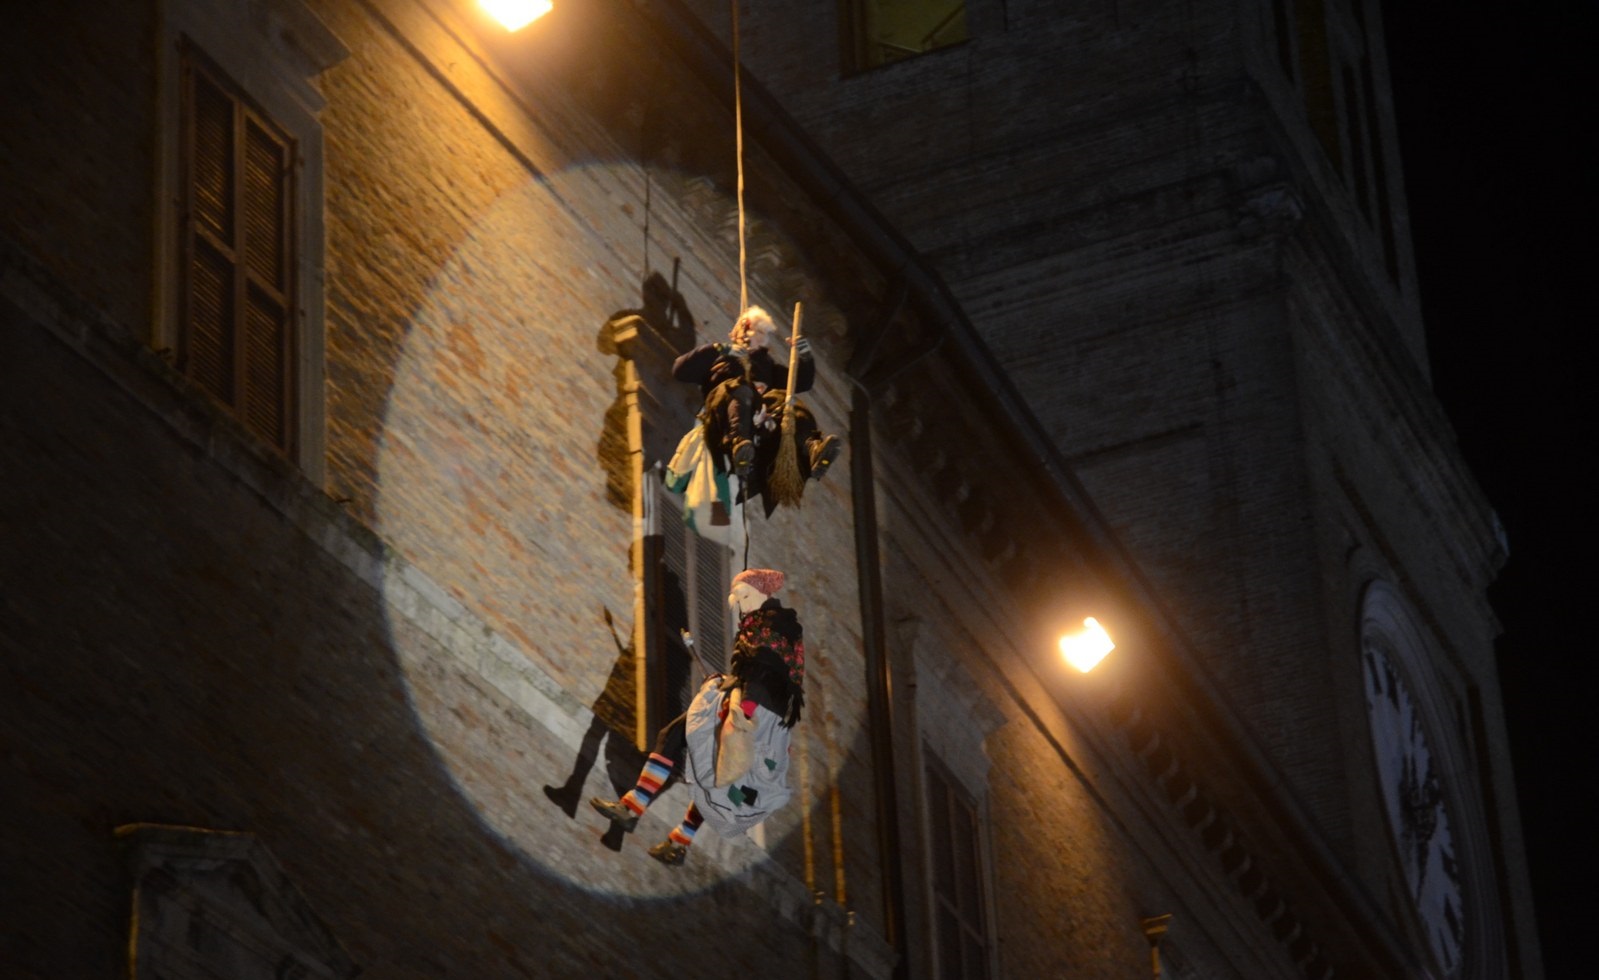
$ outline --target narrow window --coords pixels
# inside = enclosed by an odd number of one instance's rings
[[[1272,7],[1278,59],[1281,69],[1291,84],[1295,78],[1291,15],[1288,4],[1290,0],[1272,0]]]
[[[1354,72],[1346,64],[1342,69],[1342,77],[1346,115],[1346,127],[1350,143],[1351,165],[1355,195],[1362,215],[1370,220],[1371,198],[1365,135],[1366,129],[1361,110],[1362,105],[1356,85]]]
[[[1360,71],[1364,94],[1365,115],[1371,132],[1371,150],[1376,211],[1375,219],[1382,241],[1386,268],[1390,279],[1397,283],[1400,277],[1397,245],[1387,179],[1386,163],[1381,135],[1381,127],[1370,59],[1369,55],[1362,58]]]
[[[646,479],[647,492],[653,496],[654,547],[647,550],[653,565],[647,580],[651,583],[650,593],[654,676],[651,681],[653,714],[665,722],[685,710],[702,676],[681,635],[687,629],[694,642],[694,652],[712,673],[727,669],[730,615],[726,600],[729,589],[731,550],[694,532],[681,520],[682,499],[665,489],[658,470],[651,470]]]
[[[843,0],[843,18],[846,28],[847,63],[854,70],[865,70],[964,42],[969,39],[965,0]]]
[[[990,975],[986,907],[983,883],[985,879],[977,805],[929,751],[926,770],[935,913],[936,956],[939,980],[982,980]]]
[[[635,735],[640,748],[649,746],[659,728],[685,710],[704,673],[726,670],[731,640],[731,614],[727,605],[733,553],[724,542],[703,535],[684,521],[684,498],[666,488],[665,467],[685,433],[698,426],[701,395],[698,386],[675,381],[671,370],[677,356],[695,345],[694,318],[678,291],[657,274],[645,282],[643,311],[624,311],[613,318],[617,346],[626,366],[622,382],[627,408],[627,443],[636,495],[634,503],[642,532],[635,571],[639,584],[634,643],[643,655],[636,660],[635,690],[638,696]],[[692,652],[684,642],[685,629],[693,639]]]
[[[1297,16],[1299,61],[1305,108],[1310,125],[1320,141],[1328,158],[1339,173],[1343,174],[1343,161],[1339,143],[1330,48],[1325,0],[1303,0]]]
[[[181,302],[178,369],[233,412],[250,430],[292,459],[296,451],[295,286],[297,233],[294,206],[296,143],[272,120],[245,99],[236,86],[188,45],[182,47],[180,273]]]

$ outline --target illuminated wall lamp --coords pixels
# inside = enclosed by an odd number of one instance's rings
[[[1060,650],[1066,661],[1078,670],[1085,673],[1090,671],[1101,662],[1108,653],[1115,649],[1115,645],[1105,630],[1094,617],[1084,619],[1084,630],[1062,636],[1059,641]]]
[[[481,7],[508,31],[515,32],[538,18],[551,11],[552,7],[551,0],[480,0]]]

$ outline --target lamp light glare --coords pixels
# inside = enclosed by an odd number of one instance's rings
[[[552,0],[480,0],[481,6],[508,31],[515,32],[538,18],[552,10]]]
[[[1078,670],[1085,673],[1090,671],[1101,662],[1108,653],[1115,649],[1115,645],[1103,627],[1092,616],[1084,619],[1084,629],[1079,632],[1062,636],[1059,641],[1060,650],[1066,661]]]

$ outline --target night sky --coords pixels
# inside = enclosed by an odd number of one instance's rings
[[[1581,334],[1594,334],[1596,318],[1578,291],[1595,285],[1596,118],[1593,80],[1599,6],[1590,0],[1431,4],[1392,0],[1385,14],[1401,144],[1435,388],[1458,432],[1460,446],[1507,530],[1511,556],[1489,594],[1505,630],[1497,646],[1547,974],[1551,979],[1592,976],[1592,933],[1599,928],[1599,906],[1591,889],[1599,841],[1599,790],[1592,785],[1599,770],[1591,745],[1599,703],[1593,688],[1595,644],[1585,621],[1594,603],[1596,444],[1592,355],[1582,355]]]

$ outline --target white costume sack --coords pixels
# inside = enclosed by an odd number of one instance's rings
[[[695,424],[685,433],[667,466],[664,483],[668,490],[682,494],[684,499],[683,520],[697,535],[737,551],[743,548],[743,504],[736,501],[740,487],[737,475],[720,473],[714,465],[714,457],[704,439],[703,426]]]
[[[782,726],[780,715],[758,705],[755,710],[749,769],[729,785],[716,786],[719,714],[726,692],[721,690],[722,676],[712,676],[701,686],[688,710],[686,725],[687,748],[684,778],[693,800],[707,823],[725,837],[744,832],[784,806],[792,794],[787,783],[791,729]]]

